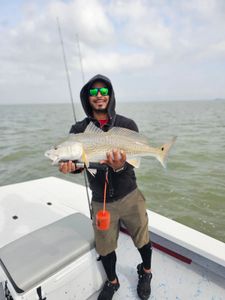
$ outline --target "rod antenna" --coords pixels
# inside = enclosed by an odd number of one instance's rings
[[[69,90],[70,98],[72,106],[73,115],[75,123],[77,122],[76,119],[75,108],[74,104],[72,91],[71,86],[70,77],[69,73],[68,66],[66,58],[64,44],[61,29],[60,24],[58,16],[56,19],[57,21],[59,36],[60,37],[60,41],[62,48],[63,57],[65,68],[67,81]]]

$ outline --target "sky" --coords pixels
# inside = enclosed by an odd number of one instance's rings
[[[117,101],[124,102],[181,100],[205,100],[219,98],[225,98],[225,0],[69,0],[65,1],[59,0],[0,0],[0,104],[35,103],[66,103],[70,101],[62,52],[56,19],[60,22],[70,77],[74,101],[79,103],[79,92],[83,85],[80,59],[83,66],[85,82],[98,73],[110,77],[114,87]],[[78,50],[78,39],[81,52],[81,57]]]

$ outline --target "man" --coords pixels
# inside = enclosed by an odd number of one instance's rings
[[[112,299],[114,294],[120,287],[119,280],[116,273],[116,254],[117,242],[119,231],[119,222],[122,221],[125,225],[135,245],[140,253],[143,262],[137,266],[138,278],[137,292],[140,298],[145,300],[149,298],[151,291],[150,285],[152,276],[151,271],[151,253],[152,253],[148,230],[148,220],[145,205],[145,199],[137,187],[135,174],[131,165],[126,160],[126,153],[117,149],[112,149],[112,152],[106,154],[106,160],[100,162],[109,165],[108,177],[107,200],[107,209],[110,213],[111,217],[110,228],[104,231],[99,230],[96,226],[96,215],[98,211],[102,209],[105,179],[105,172],[98,170],[95,176],[88,174],[89,184],[92,191],[93,224],[95,235],[96,249],[100,256],[108,279],[98,297],[98,300],[108,300]],[[113,87],[109,79],[102,75],[97,75],[82,87],[80,95],[82,105],[87,117],[83,120],[72,126],[70,132],[75,134],[83,132],[89,123],[92,122],[104,131],[108,131],[111,127],[122,127],[137,131],[138,129],[134,121],[123,116],[116,114],[115,109],[115,99]],[[81,171],[75,164],[70,161],[59,165],[59,170],[65,174],[69,172],[77,173]]]

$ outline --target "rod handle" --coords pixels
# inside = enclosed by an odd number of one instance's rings
[[[93,169],[105,171],[108,169],[108,165],[104,164],[97,163],[93,162],[90,162],[89,165],[88,169],[89,167],[89,169]],[[82,162],[74,162],[77,167],[84,168],[84,163]]]

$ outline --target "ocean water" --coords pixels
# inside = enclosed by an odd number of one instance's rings
[[[143,159],[140,168],[136,170],[138,184],[145,196],[149,209],[196,229],[215,238],[225,242],[225,101],[185,101],[181,102],[157,102],[135,103],[117,103],[117,113],[123,114],[135,120],[139,127],[140,132],[148,136],[152,146],[159,146],[176,135],[178,138],[169,156],[167,168],[163,169],[159,163],[153,158]],[[50,161],[44,157],[44,152],[64,139],[67,135],[73,121],[72,109],[68,103],[45,105],[0,105],[0,185],[6,185],[49,176],[56,176],[74,182],[84,184],[83,175],[61,174],[56,167],[51,165]],[[77,120],[83,119],[84,115],[80,105],[76,103]]]

